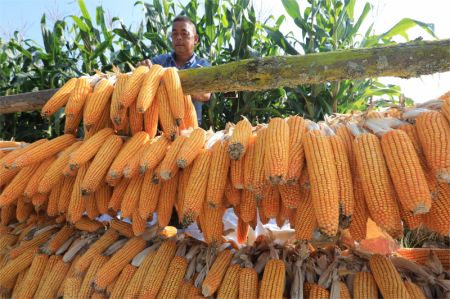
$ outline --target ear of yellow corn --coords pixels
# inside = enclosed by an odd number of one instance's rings
[[[365,200],[364,193],[362,189],[362,184],[360,179],[356,178],[353,182],[353,186],[354,196],[355,202],[354,213],[352,217],[352,220],[349,226],[349,231],[353,239],[358,241],[362,240],[366,238],[367,224],[367,220],[369,216],[367,205]]]
[[[228,153],[231,160],[238,160],[242,158],[246,152],[249,140],[252,135],[252,126],[250,122],[249,122],[247,118],[243,117],[243,119],[238,122],[234,128],[228,146]]]
[[[370,272],[358,272],[355,276],[353,286],[353,294],[354,298],[361,298],[374,299],[378,298],[378,289],[375,280]]]
[[[339,208],[337,172],[331,144],[329,137],[319,134],[315,134],[312,132],[307,132],[304,142],[306,158],[308,165],[309,178],[311,182],[311,189],[312,201],[319,229],[324,233],[330,236],[336,235],[338,227],[339,217]]]
[[[72,118],[79,114],[83,109],[87,97],[92,91],[92,87],[89,78],[79,78],[76,82],[73,90],[71,93],[64,111],[67,118]]]
[[[154,183],[152,180],[153,176],[153,172],[146,172],[144,177],[141,191],[139,199],[139,213],[142,218],[147,219],[155,212],[158,205],[159,197],[161,188],[163,183]]]
[[[165,71],[165,69],[159,65],[155,64],[149,70],[145,75],[139,93],[136,103],[138,112],[142,113],[146,112],[149,107],[151,106],[156,95],[157,90],[163,75]]]
[[[184,98],[184,102],[185,116],[183,120],[182,124],[180,128],[183,129],[187,129],[191,128],[194,129],[198,128],[198,120],[196,111],[192,99],[190,95],[185,95]]]
[[[125,292],[128,286],[130,281],[134,275],[138,268],[130,264],[127,264],[123,269],[115,283],[111,293],[110,298],[120,299],[125,297],[124,296]]]
[[[122,203],[123,196],[129,184],[130,180],[126,179],[121,179],[114,188],[108,207],[114,211],[119,211]]]
[[[143,131],[144,120],[144,116],[143,114],[138,112],[135,102],[129,107],[128,112],[129,123],[131,134],[131,135],[135,135],[137,133],[141,131]]]
[[[231,183],[233,187],[240,190],[244,189],[244,159],[239,159],[241,160],[231,160],[230,165],[230,173]]]
[[[81,189],[81,184],[84,177],[89,167],[89,163],[85,163],[80,167],[75,180],[71,194],[68,208],[67,217],[70,222],[75,223],[81,219],[82,215],[85,210],[86,206],[86,202],[84,198],[82,198]],[[88,196],[93,196],[93,194],[92,194]]]
[[[276,185],[285,183],[287,178],[289,155],[289,127],[286,121],[281,118],[272,118],[268,124],[265,149],[265,160],[264,165],[266,177],[271,183]]]
[[[286,272],[284,263],[280,260],[274,259],[270,259],[266,264],[264,270],[263,278],[262,279],[258,298],[262,299],[263,298],[282,298],[284,289],[285,281],[285,272]]]
[[[61,108],[66,105],[67,101],[68,101],[71,94],[75,87],[76,83],[79,79],[75,78],[71,78],[50,98],[42,108],[41,113],[43,117],[49,117]]]
[[[409,281],[405,281],[405,286],[407,290],[409,295],[410,295],[411,299],[425,299],[426,297],[421,287],[414,283]]]
[[[171,145],[167,151],[167,152],[164,158],[161,163],[161,167],[160,174],[161,178],[165,180],[169,180],[172,177],[178,172],[177,159],[178,154],[183,145],[186,141],[187,137],[182,135],[182,136],[177,137],[177,138]]]
[[[429,212],[426,214],[424,214],[424,222],[426,226],[435,231],[443,235],[447,235],[450,230],[450,223],[448,220],[450,216],[450,209],[448,208],[450,205],[450,188],[449,184],[443,183],[439,183],[437,190],[437,196],[433,202]]]
[[[127,122],[123,121],[126,117],[126,113],[127,109],[121,107],[119,101],[121,97],[126,84],[129,78],[128,74],[118,73],[120,74],[116,74],[116,80],[113,93],[111,99],[110,118],[116,130],[119,131],[123,129],[123,125]]]
[[[147,170],[151,170],[155,168],[164,158],[167,152],[167,148],[170,143],[168,139],[163,136],[158,137],[153,139],[144,146],[144,150],[140,159],[139,163],[140,173],[142,174],[146,173]]]
[[[155,98],[152,103],[150,107],[144,112],[144,130],[149,134],[150,138],[154,138],[156,135],[158,130],[159,108],[159,102],[157,98]]]
[[[173,209],[176,199],[177,194],[178,174],[169,180],[161,183],[160,197],[158,200],[157,210],[158,220],[158,224],[160,227],[164,227],[168,225],[170,221],[172,214]]]
[[[213,145],[212,149],[212,153],[210,170],[207,189],[206,194],[206,199],[208,203],[211,207],[218,207],[221,205],[223,196],[224,196],[227,179],[228,170],[230,165],[230,160],[227,153],[227,141],[218,141]]]
[[[133,72],[128,79],[127,79],[119,98],[119,107],[122,109],[127,108],[136,101],[137,98],[145,77],[145,75],[150,69],[146,66],[138,66]]]
[[[88,99],[85,104],[85,108],[83,114],[83,123],[86,129],[86,132],[91,130],[95,124],[99,122],[101,118],[103,113],[106,109],[110,110],[110,99],[115,87],[113,85],[108,79],[101,79],[96,85],[91,95]],[[110,113],[109,110],[106,117],[109,118]]]
[[[316,283],[311,285],[311,289],[309,291],[309,297],[307,298],[316,299],[329,298],[330,296],[330,292],[326,289],[318,284],[317,285]]]
[[[156,255],[156,251],[150,251],[147,255],[137,269],[132,278],[129,282],[128,286],[125,291],[124,298],[136,298],[142,295],[141,289],[146,276],[154,274],[148,272]]]
[[[189,137],[183,144],[177,154],[176,161],[179,168],[185,168],[193,162],[200,152],[200,151],[204,146],[206,139],[206,132],[201,128],[194,129]]]
[[[208,244],[219,244],[222,242],[224,226],[223,221],[223,216],[225,212],[225,207],[220,207],[214,208],[209,206],[209,205],[205,200],[202,214],[200,217],[204,218],[204,222],[205,224],[204,229],[205,239]]]
[[[176,121],[171,111],[169,100],[169,96],[167,92],[164,84],[161,84],[158,89],[156,97],[158,102],[159,110],[159,120],[162,130],[168,138],[172,141],[176,138],[179,133],[179,129],[177,125]]]
[[[218,289],[226,273],[231,261],[233,255],[230,250],[226,249],[219,253],[207,274],[205,279],[202,285],[202,294],[207,297],[212,296]]]
[[[172,114],[176,122],[177,126],[181,125],[184,118],[185,113],[184,109],[185,103],[184,105],[185,98],[184,98],[180,80],[178,74],[177,69],[173,67],[168,67],[165,71],[163,75],[164,85],[166,91],[167,91],[169,102],[169,106]]]
[[[374,254],[369,260],[369,265],[374,278],[379,289],[384,298],[410,298],[407,290],[402,280],[400,275],[397,271],[395,267],[389,258],[380,255]]]
[[[138,176],[138,177],[131,179],[126,191],[125,191],[121,205],[122,216],[125,217],[130,217],[134,211],[138,206],[139,202],[139,197],[141,193],[142,185],[144,176]]]
[[[10,183],[5,187],[0,195],[0,207],[12,204],[22,195],[28,182],[31,178],[33,174],[39,167],[39,163],[35,163],[35,164],[22,168],[14,177]]]
[[[357,166],[357,170],[360,177],[366,203],[371,217],[376,223],[390,234],[394,236],[401,235],[402,231],[400,216],[398,208],[394,194],[394,190],[383,155],[380,142],[377,136],[367,133],[355,137],[354,144],[354,149],[356,157]]]
[[[72,190],[73,192],[73,187],[75,183],[76,177],[64,177],[63,179],[63,183],[60,196],[60,199],[58,203],[58,211],[59,213],[63,213],[67,212],[70,201]]]
[[[185,274],[188,264],[187,260],[183,257],[179,256],[175,256],[172,260],[170,264],[162,285],[157,295],[157,299],[173,299],[177,298],[177,294],[183,282],[183,278]]]
[[[17,298],[33,298],[36,290],[39,284],[39,281],[42,276],[44,270],[48,261],[48,255],[44,254],[38,254],[33,257],[32,263],[24,279],[22,284],[27,287],[22,287],[17,294]]]
[[[291,184],[297,182],[299,178],[305,162],[305,158],[303,142],[303,137],[306,133],[306,126],[305,122],[303,118],[299,116],[291,116],[287,119],[287,123],[289,128],[289,157],[287,179],[287,183]]]
[[[239,264],[235,264],[231,266],[230,266],[225,274],[225,276],[218,291],[217,298],[220,299],[233,298],[237,299],[239,295],[239,276],[241,268]]]
[[[400,130],[392,130],[382,136],[381,141],[383,152],[394,186],[403,207],[414,214],[423,214],[429,211],[431,204],[431,198],[426,179],[418,157],[411,141],[406,133]]]

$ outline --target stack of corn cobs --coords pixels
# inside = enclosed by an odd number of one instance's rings
[[[32,217],[26,222],[4,228],[0,240],[0,293],[3,298],[97,298],[249,298],[380,298],[448,298],[450,290],[450,267],[449,250],[437,249],[430,252],[422,265],[398,256],[387,257],[354,250],[340,250],[332,246],[322,249],[310,248],[303,243],[274,244],[266,237],[260,237],[253,246],[239,248],[232,242],[213,247],[193,238],[168,231],[162,231],[156,226],[147,228],[141,236],[135,237],[129,224],[114,220],[107,230],[102,224],[91,220],[85,220],[74,227],[58,223],[42,215]]]
[[[177,71],[173,68],[166,69],[154,64],[151,68],[140,66],[130,74],[98,75],[91,77],[70,79],[42,108],[42,115],[49,116],[63,107],[66,115],[65,134],[51,140],[43,139],[11,151],[0,151],[0,195],[1,221],[4,226],[17,219],[20,223],[40,211],[75,224],[86,216],[92,220],[102,214],[120,215],[131,219],[135,236],[140,235],[156,211],[159,227],[168,225],[174,207],[183,227],[197,221],[208,243],[223,243],[223,216],[227,208],[232,208],[238,217],[237,234],[239,242],[245,242],[250,226],[255,227],[258,220],[265,223],[274,218],[280,227],[287,219],[295,230],[297,240],[311,240],[315,230],[328,237],[336,236],[341,229],[347,229],[355,241],[365,238],[368,217],[396,239],[402,235],[404,225],[413,228],[423,225],[441,234],[448,235],[450,231],[450,154],[449,99],[437,100],[415,109],[393,109],[385,113],[373,112],[356,115],[339,115],[317,124],[297,116],[271,119],[268,124],[253,125],[245,118],[219,132],[206,131],[198,126],[194,108],[189,96],[184,97]],[[79,141],[74,135],[83,119],[84,139]]]

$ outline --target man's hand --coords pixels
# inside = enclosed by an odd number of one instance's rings
[[[205,102],[209,101],[210,99],[211,93],[193,93],[192,95],[191,93],[191,98],[198,101]]]
[[[150,59],[146,59],[144,60],[139,62],[137,66],[147,66],[149,69],[152,65],[152,63]]]

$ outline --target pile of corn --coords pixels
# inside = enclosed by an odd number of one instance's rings
[[[91,220],[102,214],[131,218],[135,236],[142,233],[155,212],[160,228],[168,225],[174,207],[183,226],[197,222],[209,243],[222,242],[223,228],[222,219],[226,208],[232,207],[238,217],[238,240],[245,240],[250,226],[255,227],[258,219],[263,223],[275,218],[280,226],[288,220],[295,229],[297,240],[311,240],[314,230],[326,236],[336,236],[341,229],[348,229],[354,240],[364,239],[368,217],[394,237],[401,236],[404,225],[412,229],[421,225],[446,236],[450,231],[450,133],[448,107],[450,99],[438,100],[413,110],[393,110],[384,114],[375,112],[353,116],[340,116],[318,125],[299,116],[271,119],[269,123],[254,126],[245,118],[219,132],[206,131],[197,126],[195,112],[188,97],[184,97],[176,70],[153,66],[149,69],[141,66],[130,75],[118,74],[112,76],[71,79],[47,102],[41,113],[48,116],[65,106],[66,122],[76,121],[76,126],[66,123],[66,134],[51,140],[43,139],[11,151],[0,151],[0,197],[1,219],[4,226],[14,219],[23,222],[35,211],[43,211],[53,217],[64,217],[69,223],[77,223],[86,214]],[[73,134],[82,119],[85,132],[84,140],[77,140]],[[163,132],[157,136],[158,121]],[[130,130],[131,136],[119,136]]]
[[[401,257],[376,255],[354,250],[341,251],[333,247],[319,249],[300,243],[274,244],[264,237],[257,240],[254,245],[239,248],[231,242],[214,247],[187,236],[159,230],[157,226],[149,227],[140,237],[133,237],[130,227],[123,222],[113,222],[109,228],[88,219],[78,226],[60,224],[43,216],[35,216],[27,222],[4,227],[0,239],[0,293],[3,298],[204,298],[374,298],[387,298],[445,298],[450,293],[449,250],[435,250],[428,254],[425,265],[420,265]]]

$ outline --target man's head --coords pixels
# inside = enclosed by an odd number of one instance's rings
[[[182,55],[182,56],[189,55],[189,56],[193,54],[195,45],[200,40],[196,31],[195,25],[188,17],[184,16],[178,16],[173,20],[172,33],[172,43],[175,54]]]

